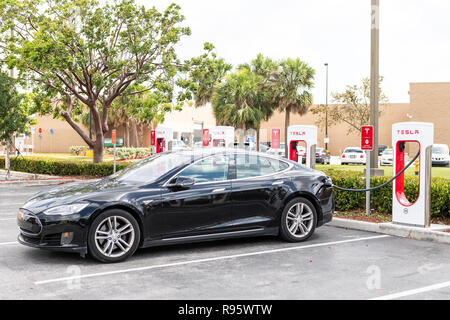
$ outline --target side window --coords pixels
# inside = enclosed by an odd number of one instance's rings
[[[227,180],[228,172],[228,157],[224,156],[214,156],[202,160],[195,163],[188,167],[180,173],[180,176],[193,178],[196,183],[209,182],[220,181]]]
[[[253,155],[238,154],[235,156],[236,162],[236,179],[249,178],[253,177],[262,176],[275,173],[284,170],[288,168],[288,164],[282,161],[265,157]]]

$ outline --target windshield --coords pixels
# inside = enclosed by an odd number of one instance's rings
[[[449,153],[449,149],[444,146],[433,146],[432,149],[432,153],[443,154],[447,154]]]
[[[110,178],[125,182],[136,182],[149,183],[154,181],[171,170],[181,165],[189,163],[191,160],[191,156],[187,154],[172,153],[170,154],[158,154],[147,158],[137,162],[108,177]]]
[[[389,155],[393,154],[393,149],[387,149],[382,153],[385,155]]]

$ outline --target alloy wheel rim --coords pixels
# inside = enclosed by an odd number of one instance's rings
[[[286,225],[289,232],[292,236],[297,237],[303,237],[308,234],[311,230],[313,225],[313,217],[314,217],[312,209],[306,204],[301,202],[298,202],[292,206],[288,211],[286,218]]]
[[[104,219],[98,226],[95,231],[95,243],[98,250],[104,255],[108,257],[115,258],[120,257],[127,253],[131,248],[134,242],[135,232],[133,225],[126,218],[119,216],[111,216]]]

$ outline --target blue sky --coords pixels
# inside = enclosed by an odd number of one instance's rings
[[[176,0],[186,18],[185,24],[192,28],[192,36],[184,38],[179,48],[180,57],[185,57],[199,54],[205,41],[213,42],[219,55],[234,65],[252,60],[259,52],[276,59],[287,57],[299,57],[307,62],[316,70],[315,85],[313,91],[315,103],[325,103],[325,71],[324,62],[329,62],[329,86],[331,93],[343,90],[347,84],[354,84],[370,74],[370,0],[220,0]],[[408,90],[410,82],[435,82],[450,81],[450,0],[380,0],[380,73],[385,79],[383,87],[391,102],[409,102]],[[161,0],[137,0],[136,2],[161,9],[175,1]]]

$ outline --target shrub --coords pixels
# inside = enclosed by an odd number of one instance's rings
[[[113,162],[101,163],[97,163],[77,161],[67,161],[45,160],[17,158],[11,162],[11,170],[39,174],[45,174],[63,176],[93,176],[98,177],[107,176],[113,173]],[[116,171],[120,170],[131,164],[128,162],[120,162],[116,164]],[[5,158],[0,158],[0,167],[4,167]]]
[[[70,149],[70,153],[72,154],[76,154],[77,156],[81,154],[85,155],[86,153],[87,147],[85,146],[71,146]]]
[[[124,147],[120,148],[117,148],[116,152],[118,159],[123,160],[140,158],[144,158],[150,156],[151,152],[152,151],[148,148],[131,148]]]
[[[433,177],[431,181],[431,215],[435,217],[450,217],[450,179],[437,177]],[[333,180],[333,184],[341,187],[353,189],[365,189],[365,180],[361,173],[355,172],[329,169],[323,171]],[[335,189],[334,191],[336,203],[336,210],[341,211],[360,209],[365,209],[365,192],[353,192],[343,191]],[[392,182],[386,186],[371,192],[371,208],[383,213],[392,213]],[[418,177],[405,176],[405,195],[410,201],[414,201],[417,197],[418,193]],[[371,177],[371,186],[377,186],[387,181],[392,178],[384,176],[382,177]]]

